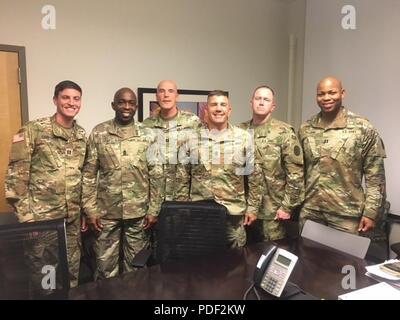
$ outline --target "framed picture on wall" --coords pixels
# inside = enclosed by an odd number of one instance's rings
[[[179,109],[189,111],[197,115],[204,122],[204,112],[207,100],[207,96],[210,90],[196,90],[178,89],[179,96],[178,107]],[[138,88],[138,109],[135,116],[137,121],[141,122],[148,117],[159,108],[156,98],[156,88]]]

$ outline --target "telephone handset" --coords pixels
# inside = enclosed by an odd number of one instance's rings
[[[291,253],[283,249],[271,246],[262,254],[257,264],[254,276],[254,280],[255,284],[274,296],[280,297],[292,271],[298,259],[298,257]]]

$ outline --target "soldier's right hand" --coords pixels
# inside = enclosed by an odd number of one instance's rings
[[[92,227],[95,231],[100,232],[102,231],[103,227],[103,225],[101,223],[101,219],[98,217],[88,217],[86,222],[87,222],[88,225]]]
[[[157,223],[158,219],[158,217],[156,216],[150,215],[146,215],[144,219],[145,219],[145,224],[143,228],[145,230],[150,228],[155,224]]]
[[[87,220],[85,216],[82,216],[81,219],[81,232],[83,233],[87,231],[89,226],[90,225],[88,225],[86,220]]]

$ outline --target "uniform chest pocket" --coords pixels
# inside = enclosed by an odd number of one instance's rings
[[[147,143],[143,141],[131,140],[130,141],[126,141],[122,142],[121,147],[122,151],[122,155],[124,158],[127,157],[125,160],[129,161],[130,165],[137,168],[145,168],[147,165]]]
[[[272,144],[267,144],[263,143],[265,144],[259,144],[257,147],[257,154],[256,161],[262,165],[262,167],[268,170],[275,168],[280,165],[281,159],[281,150],[280,146]]]
[[[56,146],[55,146],[51,148],[47,142],[46,141],[42,141],[38,143],[37,143],[35,148],[35,152],[32,161],[40,163],[41,166],[45,168],[52,169],[57,169],[62,166],[62,162],[59,153],[63,150],[58,150]]]
[[[100,145],[98,148],[98,158],[100,163],[100,167],[106,171],[119,167],[119,161],[115,153],[114,149],[112,145]]]
[[[356,162],[360,164],[361,154],[361,145],[355,137],[348,137],[339,142],[333,146],[330,155],[331,158],[336,160],[344,164],[349,166]]]
[[[85,157],[86,147],[86,146],[85,142],[81,141],[79,141],[70,147],[66,149],[67,160],[70,167],[78,168],[80,170],[82,169]]]
[[[308,158],[312,160],[318,160],[321,156],[320,149],[317,145],[316,141],[314,137],[308,137],[303,140],[303,147],[304,155]]]

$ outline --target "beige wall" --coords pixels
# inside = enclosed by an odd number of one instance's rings
[[[287,114],[289,34],[303,34],[305,0],[205,0],[201,1],[175,0],[164,2],[157,0],[126,0],[104,1],[51,0],[56,9],[56,30],[46,31],[41,28],[41,7],[49,2],[34,0],[0,0],[0,43],[25,46],[27,59],[29,111],[30,119],[48,115],[54,111],[51,100],[54,85],[60,80],[70,79],[79,83],[84,91],[83,109],[78,117],[79,123],[89,130],[96,124],[113,116],[110,105],[113,94],[120,86],[141,87],[155,87],[159,80],[167,78],[175,79],[181,88],[209,90],[219,88],[229,91],[234,110],[232,120],[236,123],[250,117],[249,101],[252,88],[266,82],[276,89],[278,96],[277,117],[286,121]],[[302,65],[301,58],[297,64]]]
[[[302,108],[303,86],[304,51],[305,37],[305,27],[306,5],[306,0],[291,0],[289,21],[288,25],[290,34],[294,40],[294,51],[293,53],[294,61],[292,61],[292,70],[288,70],[292,73],[293,81],[291,85],[287,84],[289,89],[288,96],[291,96],[292,102],[288,107],[286,120],[297,128],[300,126],[302,119]]]
[[[398,76],[400,72],[399,54],[400,50],[400,0],[344,0],[307,0],[304,72],[303,113],[303,121],[318,111],[315,101],[316,84],[323,76],[330,75],[338,77],[342,80],[347,92],[345,103],[351,110],[368,118],[379,131],[385,143],[387,158],[385,163],[386,169],[388,199],[392,204],[391,209],[393,213],[400,214],[400,198],[398,194],[400,187],[400,167],[397,162],[400,157],[398,120],[400,116],[399,100],[396,95],[399,90]],[[343,5],[353,5],[356,9],[356,30],[344,30],[341,26],[341,9]]]

